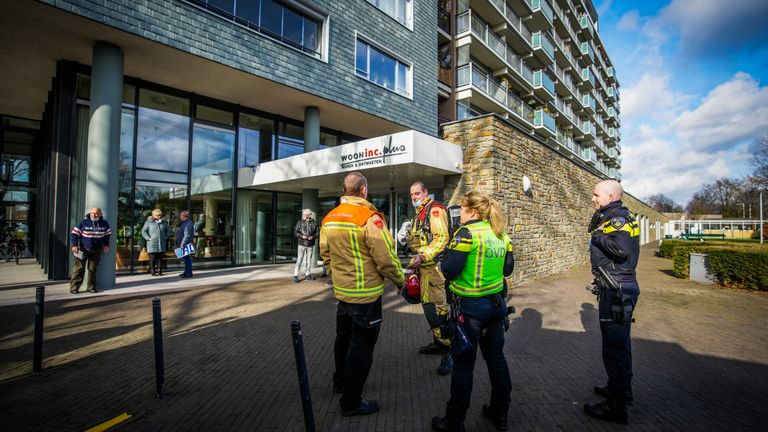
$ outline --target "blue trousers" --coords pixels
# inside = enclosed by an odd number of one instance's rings
[[[463,424],[470,402],[473,383],[473,374],[478,344],[486,362],[491,384],[491,397],[490,404],[492,411],[498,415],[507,413],[510,403],[511,381],[507,362],[503,352],[504,340],[504,319],[506,315],[506,301],[498,295],[478,298],[461,297],[460,312],[464,319],[463,327],[473,348],[462,354],[457,354],[457,344],[452,343],[454,358],[454,366],[451,379],[450,397],[446,409],[446,421],[454,426]],[[496,303],[491,297],[498,297]]]
[[[184,265],[185,267],[184,274],[191,276],[192,276],[192,259],[191,255],[188,255],[183,257]]]
[[[632,397],[631,381],[633,376],[632,369],[631,338],[630,339],[631,320],[621,324],[614,321],[611,309],[612,304],[618,295],[617,291],[603,288],[599,303],[599,314],[602,339],[602,356],[604,365],[608,378],[607,390],[610,398],[621,398],[625,400]],[[639,295],[639,287],[636,282],[631,283],[622,283],[622,293],[630,298],[634,309],[637,303]]]

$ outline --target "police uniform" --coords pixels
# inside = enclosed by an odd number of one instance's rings
[[[638,300],[639,288],[636,277],[636,271],[639,255],[639,229],[636,220],[626,207],[619,200],[601,208],[594,215],[589,228],[591,234],[590,249],[590,257],[593,274],[599,275],[597,268],[600,267],[612,276],[620,286],[620,291],[606,287],[604,282],[597,282],[600,286],[599,305],[599,316],[602,339],[602,353],[603,361],[608,378],[608,383],[605,389],[599,387],[595,389],[597,393],[607,392],[608,401],[602,403],[585,405],[585,410],[589,415],[599,418],[623,423],[627,422],[626,405],[627,401],[632,399],[632,365],[630,331],[631,327],[631,316]]]
[[[445,280],[437,264],[436,258],[444,251],[450,238],[447,213],[444,206],[438,204],[430,198],[426,198],[416,209],[416,215],[411,224],[408,237],[410,248],[421,257],[422,263],[418,270],[421,282],[421,300],[425,316],[433,333],[436,342],[420,349],[421,353],[439,353],[448,348],[440,348],[450,346],[449,340],[440,334],[440,316],[447,316],[447,307],[445,287]]]
[[[354,414],[356,406],[369,403],[360,397],[373,360],[373,351],[378,337],[382,319],[382,307],[381,298],[387,278],[399,286],[403,284],[404,278],[401,265],[396,253],[394,241],[381,214],[365,198],[346,196],[341,198],[341,204],[330,212],[323,220],[320,238],[320,253],[324,263],[331,271],[334,295],[338,299],[337,316],[337,332],[334,348],[336,370],[333,375],[334,389],[344,390],[340,402],[343,416],[347,412]]]
[[[510,276],[514,268],[514,261],[510,237],[505,233],[499,239],[487,221],[475,220],[466,223],[458,230],[450,243],[445,257],[441,265],[442,272],[449,281],[448,286],[455,300],[452,307],[458,307],[458,319],[469,344],[462,344],[454,337],[452,348],[454,359],[454,367],[451,381],[450,398],[447,404],[445,418],[433,418],[433,427],[438,430],[461,430],[470,402],[476,351],[479,344],[487,365],[492,389],[490,404],[483,407],[484,414],[496,424],[497,428],[506,427],[507,412],[510,404],[511,382],[507,362],[503,352],[506,311],[506,287],[505,276]]]

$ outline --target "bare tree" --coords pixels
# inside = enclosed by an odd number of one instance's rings
[[[755,168],[752,179],[756,184],[762,188],[768,188],[768,134],[755,140],[751,146],[752,156],[749,163]]]
[[[703,215],[711,213],[715,211],[713,201],[703,189],[702,191],[696,192],[688,203],[686,209],[690,216],[695,219]]]
[[[741,203],[739,199],[743,193],[743,182],[737,179],[722,178],[717,180],[712,184],[705,185],[703,189],[705,193],[712,201],[719,213],[724,217],[742,217],[742,212]]]
[[[683,212],[683,207],[671,198],[661,193],[647,197],[645,200],[648,205],[653,208],[657,211],[670,213],[679,212]]]

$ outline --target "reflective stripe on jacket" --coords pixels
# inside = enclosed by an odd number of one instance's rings
[[[413,219],[409,233],[409,244],[412,250],[421,256],[424,266],[434,266],[436,257],[443,253],[450,239],[447,214],[444,206],[430,199],[420,205],[416,210],[417,216]],[[424,219],[428,219],[428,224],[423,223]]]
[[[449,283],[449,288],[456,294],[467,297],[481,297],[501,292],[504,287],[504,264],[507,253],[512,251],[511,240],[505,232],[502,238],[498,238],[487,221],[478,221],[463,226],[459,231],[468,230],[471,236],[471,241],[453,241],[448,248],[467,253],[466,265],[460,275]]]
[[[320,254],[325,265],[330,267],[335,297],[339,300],[349,303],[365,304],[374,302],[382,295],[386,278],[398,285],[402,285],[404,278],[400,262],[396,254],[394,241],[381,214],[377,212],[375,207],[366,200],[358,197],[342,197],[341,204],[330,212],[323,220],[320,236]]]

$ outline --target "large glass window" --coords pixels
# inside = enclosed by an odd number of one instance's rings
[[[271,263],[273,259],[273,248],[274,229],[273,220],[274,215],[273,202],[273,193],[248,190],[241,189],[237,191],[237,218],[235,264]]]
[[[225,265],[231,263],[232,239],[232,184],[235,131],[207,125],[195,124],[193,135],[191,176],[191,215],[195,224],[196,260],[200,266]]]
[[[276,211],[275,248],[275,260],[278,262],[295,260],[297,251],[297,240],[294,234],[295,224],[300,220],[302,199],[301,195],[284,193],[277,193]]]
[[[410,66],[377,48],[364,40],[358,39],[356,51],[356,74],[390,90],[407,97],[411,97],[411,68]]]
[[[257,31],[268,35],[280,41],[317,57],[321,56],[319,40],[323,18],[318,15],[307,10],[301,10],[277,0],[251,0],[247,1],[221,0],[188,0],[218,15],[235,21]]]
[[[366,0],[402,24],[412,29],[411,16],[412,18],[412,0]]]
[[[304,153],[304,134],[303,127],[281,122],[279,133],[277,140],[277,155],[275,159],[280,159]]]
[[[239,133],[238,168],[247,167],[252,167],[261,162],[272,160],[272,151],[274,132],[274,121],[251,115],[245,114],[240,114]]]
[[[151,217],[152,210],[156,208],[160,209],[169,225],[169,234],[168,249],[163,265],[172,268],[180,268],[184,263],[174,257],[173,248],[176,244],[176,232],[180,225],[179,215],[181,211],[186,209],[187,195],[188,191],[186,185],[173,185],[141,181],[137,181],[135,187],[135,207],[133,223],[131,230],[134,240],[134,271],[148,272],[148,258],[140,257],[140,251],[144,246],[144,241],[141,235],[141,230],[147,218]]]
[[[132,204],[131,200],[133,188],[133,155],[135,115],[134,111],[123,111],[121,118],[121,128],[120,149],[118,163],[118,220],[113,222],[117,228],[113,235],[115,239],[116,251],[116,271],[131,271],[131,261],[137,262],[139,255],[136,247],[139,243],[135,230],[134,218],[131,212]]]
[[[137,167],[147,169],[185,173],[188,172],[189,140],[189,101],[184,99],[148,90],[141,89],[140,98],[136,160]]]

